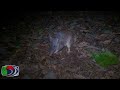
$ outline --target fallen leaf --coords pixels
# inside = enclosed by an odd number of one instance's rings
[[[80,49],[81,47],[88,46],[88,43],[86,42],[83,42],[79,43],[79,45]]]
[[[106,40],[102,42],[104,44],[108,44],[112,41],[110,40]]]

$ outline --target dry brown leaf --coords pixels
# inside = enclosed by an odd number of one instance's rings
[[[111,42],[111,38],[110,40],[106,40],[101,43],[105,44],[109,44]]]
[[[101,35],[94,37],[97,39],[102,39],[108,36],[106,35],[108,34],[101,34]]]
[[[83,48],[81,47],[88,46],[88,43],[86,42],[82,42],[80,43],[79,43],[78,47]]]

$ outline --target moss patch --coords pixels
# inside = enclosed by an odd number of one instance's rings
[[[104,51],[106,52],[94,53],[93,52],[92,57],[95,59],[96,63],[105,68],[106,68],[112,65],[120,63],[119,62],[119,61],[118,57],[114,54],[108,51]]]

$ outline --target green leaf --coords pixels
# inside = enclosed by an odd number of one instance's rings
[[[119,61],[118,57],[114,54],[108,51],[104,51],[106,52],[94,53],[92,54],[92,58],[94,58],[96,62],[96,63],[105,68],[110,66],[111,65],[118,64],[119,62]]]

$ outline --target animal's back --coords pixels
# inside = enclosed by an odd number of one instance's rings
[[[59,31],[56,35],[58,39],[59,37],[59,42],[62,42],[60,43],[65,45],[68,41],[71,41],[73,36],[71,32],[69,31]]]

